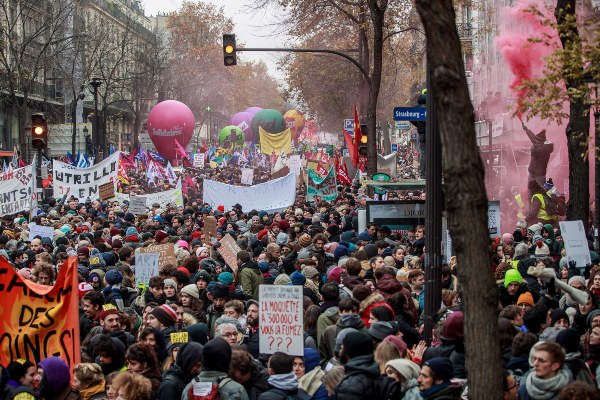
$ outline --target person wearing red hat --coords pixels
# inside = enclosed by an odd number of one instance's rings
[[[164,244],[168,242],[169,236],[166,232],[162,230],[158,230],[155,234],[155,243],[158,244]]]

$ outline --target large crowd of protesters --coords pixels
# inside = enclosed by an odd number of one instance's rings
[[[295,204],[278,213],[211,206],[202,202],[201,179],[213,179],[239,185],[239,169],[232,167],[198,170],[183,207],[153,205],[145,217],[128,212],[128,202],[80,201],[74,197],[48,198],[37,216],[20,213],[1,218],[0,253],[23,279],[52,286],[64,261],[70,256],[78,257],[81,359],[71,372],[66,360],[53,356],[38,361],[21,359],[1,365],[0,399],[118,399],[122,400],[279,399],[456,399],[468,397],[461,290],[456,271],[461,267],[453,256],[442,268],[442,303],[435,317],[434,340],[426,345],[423,316],[425,297],[424,260],[425,228],[419,225],[400,233],[370,223],[363,232],[358,230],[358,212],[367,197],[358,184],[340,187],[336,202],[311,204],[300,194]],[[560,230],[550,224],[519,222],[490,245],[499,292],[498,327],[504,372],[504,399],[597,399],[600,386],[600,259],[592,250],[592,265],[568,263]],[[303,356],[260,353],[260,332],[259,285],[299,285],[303,292]],[[136,250],[153,244],[174,243],[175,259],[144,285],[136,285]],[[216,240],[229,233],[239,246],[236,269],[226,263],[217,251],[219,244],[203,237],[204,220],[211,215],[217,220]],[[127,192],[148,193],[170,186],[147,184],[142,174],[131,173]],[[29,238],[29,222],[54,228],[53,238]],[[255,183],[270,180],[269,170],[256,170]],[[396,198],[423,199],[424,192],[398,193]]]

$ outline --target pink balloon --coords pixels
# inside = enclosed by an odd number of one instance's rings
[[[244,133],[246,142],[251,142],[254,138],[252,133],[251,124],[253,116],[251,113],[245,112],[239,112],[232,117],[229,121],[229,125],[238,126]]]
[[[176,159],[176,154],[175,139],[185,148],[191,139],[195,125],[195,119],[191,110],[183,103],[173,100],[167,100],[156,105],[150,112],[148,116],[147,125],[149,135],[159,154],[168,159]]]
[[[260,107],[250,107],[242,111],[251,114],[253,116],[260,111],[264,110]]]

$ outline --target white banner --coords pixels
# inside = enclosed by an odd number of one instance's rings
[[[144,195],[142,196],[146,198],[146,206],[150,208],[152,207],[152,204],[157,203],[164,209],[169,205],[173,206],[182,207],[184,206],[181,184],[181,180],[179,180],[177,184],[175,189]]]
[[[129,202],[129,207],[128,211],[136,215],[143,215],[147,214],[147,202],[145,197],[143,196],[131,196]]]
[[[290,155],[287,161],[287,164],[291,172],[298,176],[301,174],[302,165],[300,155]]]
[[[38,225],[34,223],[30,223],[32,224],[29,224],[29,241],[32,241],[36,236],[40,236],[42,238],[46,237],[51,239],[52,241],[54,233],[54,228],[51,226],[46,226]]]
[[[241,184],[248,185],[252,185],[253,181],[253,177],[254,169],[250,168],[241,168]]]
[[[0,175],[0,216],[17,213],[21,211],[25,211],[29,212],[32,208],[37,207],[35,188],[35,171],[33,165],[15,169],[4,173]]]
[[[585,229],[581,220],[575,221],[560,221],[559,224],[564,243],[568,261],[575,261],[577,266],[582,272],[586,265],[591,264],[591,257],[586,236]]]
[[[111,182],[116,184],[118,177],[118,168],[120,152],[116,152],[101,162],[89,168],[79,168],[57,160],[53,160],[53,174],[54,198],[62,198],[68,191],[69,195],[73,195],[81,201],[85,201],[88,197],[92,200],[99,199],[99,186]]]
[[[244,211],[248,212],[253,209],[271,212],[281,211],[294,203],[296,190],[295,187],[295,175],[291,173],[284,177],[276,179],[260,184],[247,187],[230,185],[210,180],[204,180],[203,185],[203,190],[204,196],[203,201],[208,203],[214,208],[222,204],[228,211],[237,203],[241,204]]]

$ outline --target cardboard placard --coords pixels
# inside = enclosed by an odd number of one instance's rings
[[[174,332],[170,334],[170,336],[171,344],[182,343],[188,343],[189,341],[188,332]]]
[[[274,285],[259,285],[259,292],[260,328],[259,343],[259,350],[261,354],[271,354],[280,351],[289,355],[302,356],[304,351],[303,347],[303,299],[302,286]]]
[[[237,273],[237,254],[241,249],[236,242],[234,238],[231,235],[227,234],[219,241],[221,245],[218,249],[219,254],[221,255],[226,263],[233,271],[235,276]]]
[[[135,256],[135,266],[136,286],[141,282],[148,285],[150,277],[159,275],[159,253],[140,253]]]
[[[136,249],[136,254],[135,258],[136,262],[136,274],[137,276],[138,254],[159,253],[158,263],[159,271],[164,266],[168,264],[176,264],[176,258],[174,254],[174,243],[166,243],[168,244],[153,245],[146,247]]]
[[[217,221],[215,217],[213,216],[208,216],[203,219],[204,223],[203,229],[204,243],[207,245],[211,245],[211,239],[216,237],[217,227]]]
[[[134,195],[130,196],[129,211],[135,215],[147,215],[146,198],[145,196],[132,196]]]
[[[559,224],[565,247],[568,262],[575,261],[578,269],[583,270],[587,264],[591,264],[591,255],[589,250],[584,226],[581,220],[575,221],[560,221]]]
[[[98,186],[99,192],[99,196],[102,201],[112,198],[115,196],[115,191],[114,182],[109,182]]]

